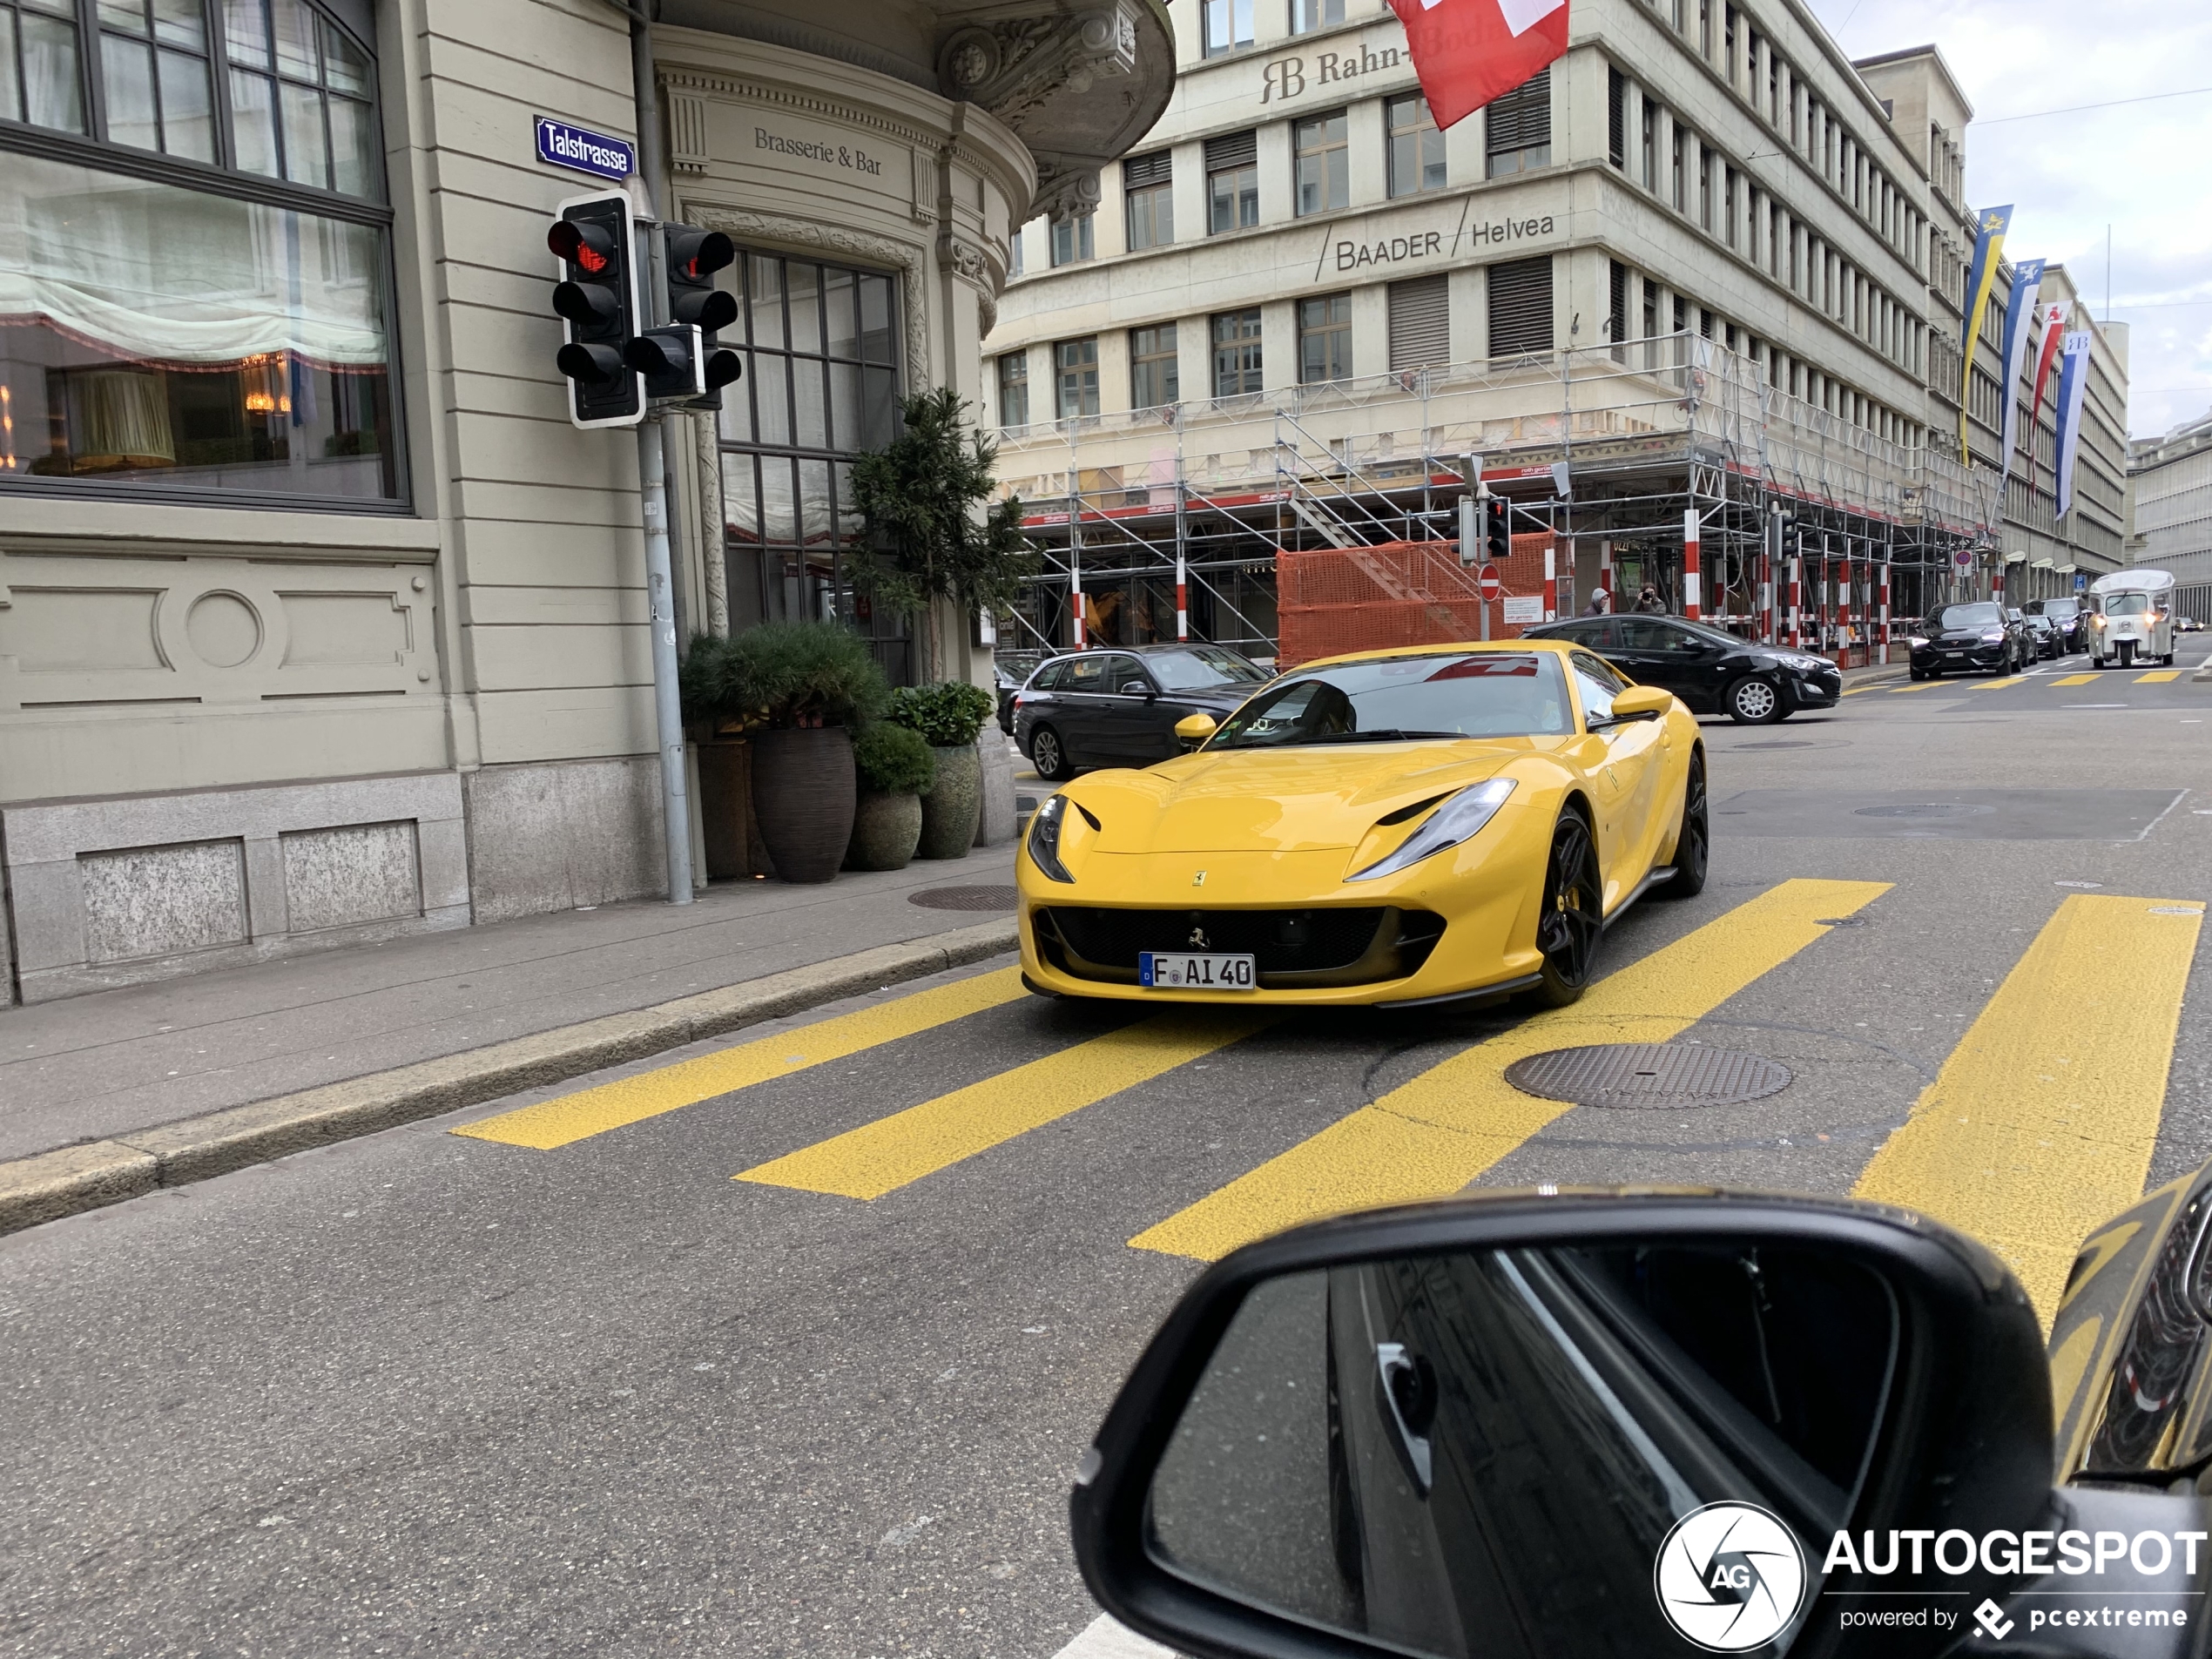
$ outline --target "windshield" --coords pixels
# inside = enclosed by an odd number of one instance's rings
[[[1962,629],[1984,628],[2002,625],[2003,617],[2000,607],[1997,604],[1986,602],[1948,605],[1941,609],[1930,620],[1929,626],[1938,629]]]
[[[1216,647],[1150,654],[1143,660],[1163,691],[1198,690],[1218,686],[1264,684],[1267,675],[1236,653]]]
[[[2056,598],[2040,603],[2042,615],[2054,619],[2063,620],[2077,614],[2080,602],[2073,598]]]
[[[2127,616],[2143,614],[2152,607],[2151,596],[2143,592],[2114,592],[2103,595],[2102,608],[2108,616]]]
[[[1209,746],[1213,749],[1269,746],[1426,737],[1489,737],[1570,733],[1575,727],[1558,659],[1550,653],[1484,653],[1423,655],[1360,661],[1293,674],[1231,716]]]

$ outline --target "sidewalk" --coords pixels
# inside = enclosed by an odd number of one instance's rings
[[[350,948],[0,1011],[0,1161],[135,1131],[645,1008],[867,951],[1002,923],[1011,943],[1012,842],[950,861],[919,861],[896,873],[846,873],[823,887],[751,881],[714,886],[689,907],[644,900]],[[922,890],[1002,886],[988,908],[949,909],[910,903]]]

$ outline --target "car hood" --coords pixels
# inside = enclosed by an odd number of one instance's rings
[[[1380,816],[1490,778],[1518,759],[1579,738],[1526,738],[1201,752],[1143,771],[1112,771],[1088,774],[1065,792],[1098,821],[1097,851],[1112,853],[1254,851],[1283,853],[1356,846]]]

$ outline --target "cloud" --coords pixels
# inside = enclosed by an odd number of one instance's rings
[[[1934,42],[1963,86],[1978,117],[1967,133],[1967,191],[1973,206],[2014,205],[2007,250],[2018,257],[2046,256],[2065,263],[2095,315],[2107,314],[2107,226],[2111,233],[2110,315],[2130,326],[2130,428],[2138,436],[2155,434],[2212,408],[2212,219],[2204,214],[2203,158],[2212,152],[2212,93],[2013,122],[2000,118],[2212,85],[2212,8],[2161,0],[2105,0],[2090,10],[2054,0],[1811,0],[1814,10],[1853,57]]]

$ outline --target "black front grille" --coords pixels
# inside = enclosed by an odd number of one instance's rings
[[[1055,907],[1036,913],[1039,943],[1052,949],[1064,970],[1080,977],[1135,981],[1140,953],[1197,950],[1253,954],[1262,985],[1358,983],[1406,976],[1425,961],[1444,926],[1434,914],[1388,907],[1191,910]]]

